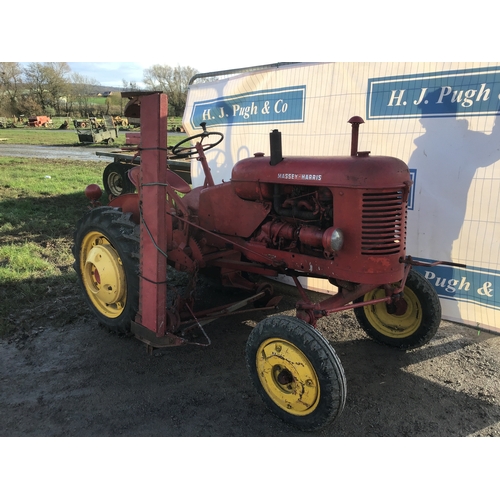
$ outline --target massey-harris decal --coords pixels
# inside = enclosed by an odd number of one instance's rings
[[[278,179],[295,180],[304,180],[321,181],[323,175],[319,174],[308,174],[304,173],[300,174],[292,173],[278,173],[277,176]]]
[[[500,114],[500,68],[496,67],[487,68],[449,71],[445,72],[374,78],[368,80],[367,103],[367,110],[366,114],[368,119],[386,119],[419,117],[423,115],[427,117],[490,115]]]

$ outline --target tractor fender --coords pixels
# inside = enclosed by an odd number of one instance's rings
[[[133,213],[131,218],[136,224],[140,224],[139,198],[138,193],[128,193],[115,198],[107,204],[111,207],[121,208],[124,213]]]

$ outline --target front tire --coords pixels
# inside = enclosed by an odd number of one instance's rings
[[[108,207],[99,207],[90,211],[78,222],[74,237],[74,245],[72,250],[75,261],[73,266],[77,274],[78,281],[83,291],[86,302],[101,324],[114,331],[124,333],[128,332],[138,310],[139,294],[139,240],[137,226],[131,219],[131,213],[123,214],[121,210]]]
[[[414,270],[410,270],[403,292],[403,296],[400,300],[403,304],[393,306],[382,303],[355,308],[354,312],[359,324],[369,336],[379,343],[402,349],[410,349],[422,346],[430,341],[436,333],[439,327],[441,319],[441,307],[438,295],[430,283],[420,274]],[[355,300],[354,304],[385,297],[385,291],[380,288],[374,290]]]
[[[331,345],[314,327],[295,317],[275,316],[264,319],[252,331],[246,344],[246,360],[251,379],[257,391],[270,410],[287,423],[302,430],[311,431],[319,429],[334,422],[343,411],[346,397],[346,381],[344,371],[340,361]]]

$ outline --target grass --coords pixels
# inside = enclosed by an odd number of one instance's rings
[[[88,201],[84,195],[84,187],[91,183],[101,183],[103,163],[60,160],[52,160],[0,157],[0,337],[8,336],[13,329],[19,326],[26,309],[35,309],[41,299],[51,298],[55,300],[67,291],[69,296],[74,296],[76,288],[76,274],[72,268],[73,258],[71,251],[74,230],[77,220],[87,211]],[[67,320],[68,309],[55,307],[53,311],[44,310],[39,312],[41,316],[48,314],[63,320]],[[73,304],[75,314],[81,307]]]
[[[102,174],[107,162],[87,162],[83,161],[4,157],[0,156],[0,337],[7,337],[15,331],[32,327],[33,318],[51,318],[58,324],[64,324],[87,311],[77,287],[71,250],[76,222],[88,209],[88,201],[84,194],[85,187],[93,182],[102,185]],[[76,132],[49,129],[18,128],[14,129],[0,129],[0,138],[7,138],[6,144],[17,144],[74,146],[79,145]],[[171,147],[185,138],[177,136],[168,136],[167,145]],[[119,134],[120,141],[109,147],[115,149],[125,142],[125,134]],[[107,145],[90,145],[101,148]]]
[[[74,129],[65,131],[55,129],[35,128],[15,128],[13,129],[0,129],[0,139],[7,139],[0,141],[0,144],[33,145],[64,146],[84,146],[79,141],[77,133]],[[119,134],[112,147],[120,146],[125,144],[125,134]],[[100,144],[89,144],[84,147],[104,147],[107,145],[102,143]]]
[[[31,145],[74,146],[83,146],[79,141],[77,133],[74,128],[64,131],[56,129],[52,129],[25,127],[26,128],[0,129],[0,144]],[[125,133],[119,133],[117,138],[113,145],[108,147],[116,148],[125,145],[126,138]],[[167,133],[167,140],[168,146],[173,146],[183,138],[176,136],[169,136]],[[84,147],[106,147],[106,144],[89,144]],[[139,128],[129,130],[132,132],[140,132]]]

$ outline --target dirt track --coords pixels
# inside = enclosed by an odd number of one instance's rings
[[[251,385],[244,361],[245,342],[252,327],[265,316],[262,312],[218,320],[204,328],[212,341],[209,347],[188,346],[155,351],[151,356],[138,340],[112,334],[100,328],[94,318],[80,306],[79,292],[74,290],[55,300],[48,298],[20,319],[17,334],[9,340],[0,340],[0,436],[311,436],[286,425],[268,411]],[[345,411],[331,427],[312,435],[333,436],[500,436],[500,337],[443,321],[437,336],[427,345],[411,352],[402,352],[381,346],[368,339],[360,329],[351,313],[342,313],[319,321],[319,328],[333,345],[343,364],[347,378],[347,401]],[[286,295],[275,314],[294,315],[295,296]],[[66,323],[55,327],[49,315],[55,309],[68,311]]]
[[[83,146],[46,146],[20,145],[0,144],[0,156],[25,157],[31,157],[51,159],[69,159],[81,161],[111,161],[106,157],[100,157],[96,155],[96,149]]]

